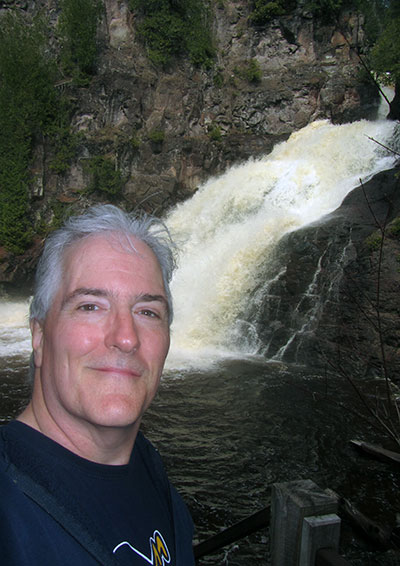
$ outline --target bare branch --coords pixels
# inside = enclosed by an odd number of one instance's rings
[[[400,156],[400,153],[389,147],[376,140],[372,137],[371,136],[367,136],[368,140],[369,139],[383,148],[387,150],[397,156]]]

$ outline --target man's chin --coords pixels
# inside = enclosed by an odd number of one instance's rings
[[[144,409],[132,403],[132,398],[126,399],[116,398],[108,398],[106,402],[103,402],[100,407],[96,407],[95,414],[91,417],[92,424],[106,428],[135,428],[135,425],[140,422]]]

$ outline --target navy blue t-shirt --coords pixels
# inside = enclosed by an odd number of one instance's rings
[[[146,458],[140,442],[136,441],[129,463],[121,466],[113,466],[98,464],[82,458],[71,452],[35,430],[20,422],[14,421],[6,427],[6,440],[11,457],[26,462],[29,467],[29,475],[33,475],[45,489],[56,495],[63,505],[73,513],[82,525],[90,523],[104,546],[117,558],[116,563],[129,566],[142,566],[149,564],[175,565],[175,536],[170,493],[162,482],[158,481]]]

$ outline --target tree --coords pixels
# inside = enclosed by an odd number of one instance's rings
[[[188,55],[193,65],[211,68],[215,52],[213,45],[210,21],[210,14],[209,3],[204,0],[130,0],[130,8],[138,13],[140,22],[137,28],[140,36],[146,45],[150,60],[155,64],[163,66],[168,65],[175,56]]]
[[[59,23],[59,29],[61,40],[61,60],[65,71],[73,76],[75,80],[78,84],[87,84],[89,76],[95,74],[95,70],[98,50],[97,41],[97,27],[102,11],[102,4],[97,0],[62,0],[61,5],[61,13]]]
[[[56,73],[55,65],[46,55],[47,38],[42,20],[29,21],[22,13],[10,11],[1,17],[0,36],[0,243],[13,253],[22,253],[29,242],[31,237],[30,220],[28,216],[29,194],[29,167],[32,154],[32,147],[35,137],[40,134],[44,134],[58,113],[57,94],[54,88]]]
[[[391,0],[386,12],[385,22],[384,28],[377,40],[371,51],[371,64],[373,71],[377,73],[379,79],[386,84],[393,84],[395,88],[395,95],[393,100],[390,105],[390,112],[388,117],[392,119],[400,119],[400,59],[399,55],[400,51],[400,3],[396,0]]]

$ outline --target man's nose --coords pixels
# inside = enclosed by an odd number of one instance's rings
[[[130,353],[136,351],[140,345],[139,335],[136,326],[134,318],[131,312],[127,312],[125,313],[115,313],[106,332],[105,340],[106,346],[110,348],[114,347],[126,353]]]

